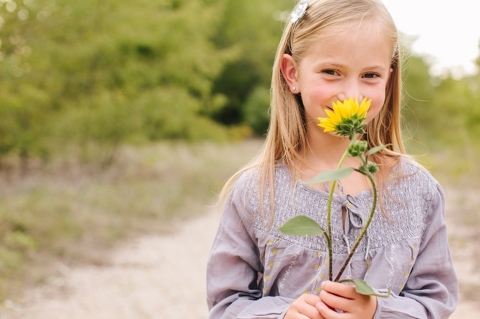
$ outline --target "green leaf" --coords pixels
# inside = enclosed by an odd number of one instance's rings
[[[349,168],[344,168],[326,171],[319,174],[306,183],[308,184],[312,184],[323,183],[329,181],[337,180],[348,176],[353,172],[353,168],[347,167]]]
[[[368,156],[372,155],[386,148],[387,148],[388,145],[391,145],[389,144],[385,145],[381,145],[373,148],[369,150],[366,154]]]
[[[324,234],[325,230],[320,227],[317,222],[310,218],[305,216],[296,216],[289,220],[278,229],[283,233],[287,235],[300,236],[314,236]]]
[[[364,280],[358,279],[345,279],[338,281],[341,282],[353,282],[356,288],[356,292],[363,295],[380,297],[381,298],[386,298],[390,296],[390,288],[388,288],[387,294],[379,294],[374,291]]]

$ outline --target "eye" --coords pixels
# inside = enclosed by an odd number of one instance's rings
[[[380,75],[376,73],[367,73],[362,77],[371,79],[380,77]]]
[[[326,69],[321,71],[324,73],[330,75],[339,75],[338,71],[334,69]]]

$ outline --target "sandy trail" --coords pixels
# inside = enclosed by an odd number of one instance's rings
[[[147,318],[178,318],[201,319],[209,317],[205,300],[205,266],[208,254],[219,219],[219,213],[210,213],[202,217],[191,221],[183,225],[178,232],[167,236],[145,236],[122,245],[110,253],[106,259],[111,262],[101,266],[84,266],[71,269],[61,265],[46,285],[28,291],[22,301],[6,301],[0,309],[0,317],[6,319],[64,319],[91,318],[95,319],[124,318],[134,319]],[[475,272],[472,260],[473,246],[460,240],[452,239],[452,250],[461,286],[475,282],[480,284],[479,274]],[[462,296],[457,311],[451,318],[458,319],[470,319],[477,318],[480,311],[480,302],[468,301]],[[452,221],[450,233],[465,234],[464,230]]]
[[[107,259],[110,263],[100,266],[91,266],[68,269],[64,266],[58,265],[58,274],[51,278],[48,284],[29,291],[22,302],[6,301],[0,311],[0,318],[57,319],[75,319],[96,318],[100,319],[139,318],[178,318],[203,319],[209,317],[205,299],[205,276],[207,256],[214,237],[219,218],[218,213],[211,213],[203,217],[191,221],[174,234],[167,236],[145,236],[123,245],[114,250]]]

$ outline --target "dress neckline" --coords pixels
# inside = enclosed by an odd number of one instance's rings
[[[355,198],[360,198],[371,197],[372,195],[372,189],[370,188],[366,189],[354,194],[346,194],[343,192],[343,188],[341,188],[341,183],[340,186],[337,182],[337,186],[339,189],[339,193],[334,193],[333,197],[336,198],[343,198],[347,196],[351,196]],[[323,195],[328,197],[329,193],[328,189],[326,190],[322,190],[311,186],[301,179],[296,179],[296,185],[302,188],[311,192]]]

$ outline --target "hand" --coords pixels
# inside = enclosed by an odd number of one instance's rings
[[[310,294],[303,294],[293,302],[285,315],[284,319],[326,319],[322,317],[316,307],[316,304],[320,302],[320,297],[316,295]]]
[[[322,290],[320,294],[320,298],[321,302],[317,303],[316,307],[323,318],[328,319],[342,318],[349,319],[372,319],[375,313],[377,305],[377,298],[374,296],[367,296],[356,293],[355,286],[327,281],[322,283]],[[343,311],[339,313],[335,311],[335,309]]]

